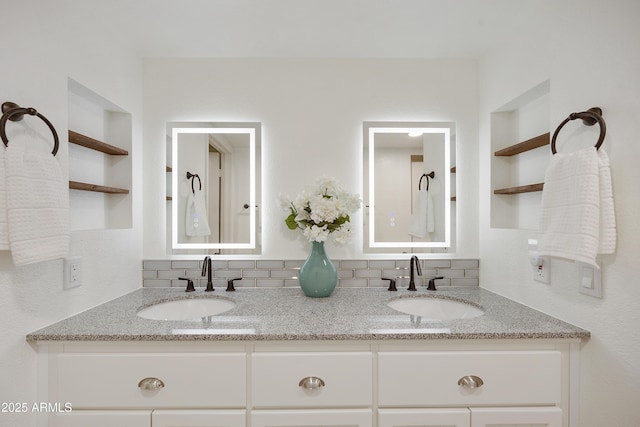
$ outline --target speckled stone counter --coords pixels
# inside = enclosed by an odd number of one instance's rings
[[[218,287],[214,293],[197,292],[187,293],[179,289],[167,288],[163,289],[141,289],[27,335],[27,341],[184,341],[357,340],[493,339],[510,339],[589,338],[589,332],[485,290],[477,288],[452,288],[431,292],[421,289],[417,292],[400,291],[389,292],[381,288],[339,288],[328,298],[308,298],[297,288],[241,288],[234,292],[226,292]],[[226,313],[191,321],[159,321],[140,318],[135,314],[141,309],[159,302],[183,298],[226,298],[234,301],[237,305]],[[468,302],[483,309],[485,314],[471,319],[435,321],[400,313],[386,306],[391,299],[421,297],[425,296],[455,299]]]

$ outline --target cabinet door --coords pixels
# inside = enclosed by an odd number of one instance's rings
[[[560,408],[554,407],[547,407],[539,408],[531,407],[529,408],[471,408],[471,427],[562,427],[562,412]]]
[[[469,427],[470,423],[470,411],[466,408],[452,409],[383,409],[378,411],[378,427]]]
[[[155,410],[152,415],[152,427],[243,427],[246,425],[245,418],[245,410]]]
[[[115,410],[111,411],[103,410],[75,410],[71,412],[55,414],[51,427],[147,427],[151,427],[151,411],[121,411]]]
[[[251,423],[252,427],[291,427],[318,426],[329,427],[333,426],[346,427],[372,427],[372,412],[369,410],[357,410],[275,410],[253,411],[251,415]]]

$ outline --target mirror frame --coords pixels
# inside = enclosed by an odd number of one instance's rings
[[[404,249],[419,248],[451,248],[451,177],[449,172],[451,167],[451,139],[455,131],[455,122],[363,122],[364,150],[368,150],[368,176],[363,179],[368,191],[363,191],[363,194],[368,194],[368,213],[363,216],[366,221],[368,217],[368,226],[369,230],[368,239],[363,239],[363,252],[367,253],[367,249],[390,248]],[[409,133],[411,132],[434,133],[442,133],[444,137],[444,168],[446,172],[444,177],[445,223],[445,236],[443,241],[429,242],[381,242],[375,240],[375,221],[370,219],[375,217],[375,133]]]
[[[178,173],[172,173],[172,191],[173,197],[171,209],[171,221],[172,249],[256,249],[257,238],[256,233],[256,212],[257,208],[256,199],[256,148],[257,140],[260,136],[261,123],[229,123],[219,124],[211,121],[211,126],[203,127],[189,127],[179,126],[184,123],[177,123],[177,127],[171,127],[172,163],[177,164],[178,156],[178,137],[180,133],[224,134],[237,133],[249,134],[250,195],[249,197],[250,213],[249,223],[250,235],[248,243],[179,243],[178,238],[178,201],[176,196],[178,192]]]

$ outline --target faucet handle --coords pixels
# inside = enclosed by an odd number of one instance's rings
[[[396,283],[396,279],[390,278],[382,278],[382,280],[389,280],[389,288],[386,290],[391,291],[397,291]]]
[[[186,280],[187,282],[187,287],[185,291],[186,292],[194,292],[195,290],[194,284],[192,280],[188,278],[179,277],[179,280]]]
[[[435,286],[435,280],[443,279],[443,276],[438,276],[430,279],[428,285],[427,290],[431,291],[435,291],[437,290]]]
[[[234,283],[233,282],[237,280],[242,280],[241,276],[240,278],[229,279],[227,282],[227,285],[226,292],[231,292],[235,291]]]

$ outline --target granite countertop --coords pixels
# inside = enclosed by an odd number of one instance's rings
[[[378,340],[401,339],[538,339],[543,338],[582,339],[591,336],[587,331],[480,288],[452,288],[431,292],[421,289],[415,293],[402,290],[391,292],[381,288],[339,288],[328,298],[310,298],[305,296],[299,288],[238,288],[236,292],[229,292],[219,289],[212,293],[205,293],[202,289],[189,293],[173,288],[155,289],[143,288],[27,335],[27,341],[243,341],[288,340]],[[185,298],[224,298],[236,301],[234,309],[218,315],[191,321],[160,321],[140,318],[135,314],[142,308],[164,301]],[[454,299],[468,302],[483,309],[485,314],[471,319],[435,321],[400,313],[388,307],[386,303],[395,298],[411,298],[425,296]]]

